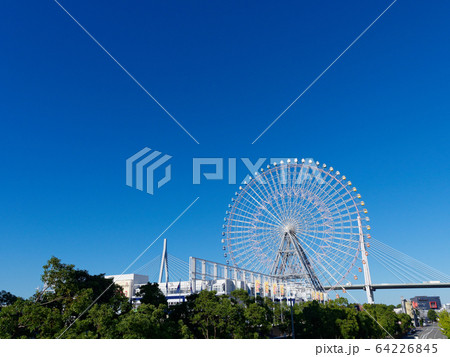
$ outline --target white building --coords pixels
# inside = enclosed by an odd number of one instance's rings
[[[185,301],[187,296],[193,293],[197,293],[204,290],[209,291],[214,291],[219,295],[228,294],[237,289],[242,289],[248,292],[250,296],[254,296],[267,297],[273,300],[287,300],[302,301],[315,300],[324,301],[328,300],[328,293],[319,292],[304,286],[267,275],[257,273],[234,267],[197,258],[190,257],[189,270],[189,280],[174,282],[166,281],[159,281],[159,288],[165,295],[170,306],[171,305]],[[161,279],[165,267],[168,272],[167,261],[162,261],[160,273]]]
[[[298,282],[289,281],[282,278],[259,273],[240,268],[192,257],[189,258],[189,265],[186,269],[188,274],[188,280],[169,281],[169,267],[167,251],[167,243],[165,239],[158,280],[159,288],[165,295],[169,305],[185,302],[187,296],[204,290],[209,291],[214,291],[219,295],[230,294],[233,290],[242,289],[248,292],[250,296],[270,298],[275,301],[287,300],[296,302],[313,300],[328,301],[328,294],[323,291],[317,291]],[[124,295],[136,306],[140,304],[140,299],[137,295],[140,287],[148,283],[149,279],[147,275],[129,274],[122,275],[110,275],[105,278],[113,278],[115,283],[122,287]]]
[[[112,278],[114,283],[122,287],[124,295],[132,302],[138,304],[140,299],[136,294],[141,286],[146,284],[150,281],[147,275],[131,274],[124,274],[122,275],[113,275],[105,276],[105,278],[110,279]]]

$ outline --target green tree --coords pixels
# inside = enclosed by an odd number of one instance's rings
[[[238,289],[231,293],[231,300],[233,313],[231,322],[232,326],[231,332],[233,338],[264,338],[268,337],[271,329],[275,309],[279,304],[274,304],[272,300],[256,298],[249,296],[248,292],[242,289]]]
[[[450,315],[448,311],[444,310],[443,311],[439,313],[439,325],[443,330],[443,334],[449,338],[450,338]]]
[[[19,322],[25,301],[19,298],[14,304],[4,307],[0,312],[0,338],[6,339],[7,338],[18,338],[23,336],[27,338],[27,332],[24,326],[20,325]]]
[[[123,316],[117,327],[117,330],[122,338],[132,339],[171,338],[176,338],[177,336],[173,334],[176,327],[167,318],[167,313],[165,305],[161,304],[157,307],[150,304],[143,304],[138,307],[137,311],[131,311]]]
[[[229,295],[217,295],[215,291],[205,291],[188,296],[185,302],[170,307],[157,284],[148,284],[141,288],[141,305],[133,311],[127,298],[123,296],[121,288],[102,275],[90,275],[87,271],[77,269],[72,265],[63,263],[53,256],[44,267],[42,278],[45,288],[27,300],[16,298],[2,291],[1,295],[3,307],[0,311],[0,338],[56,338],[64,331],[63,338],[264,338],[291,331],[290,307],[284,302],[277,303],[268,298],[250,296],[246,290],[236,290]],[[394,314],[392,305],[375,304],[362,306],[368,311],[361,311],[361,306],[350,304],[344,297],[324,303],[314,301],[302,302],[294,305],[293,310],[296,338],[382,338],[388,335],[399,336],[411,327],[411,318],[405,314]],[[440,314],[440,323],[446,334],[450,334],[450,319],[446,311]]]
[[[12,305],[16,300],[17,302],[17,297],[9,292],[3,290],[1,291],[0,292],[0,309],[5,306]]]
[[[404,313],[397,314],[400,321],[400,326],[402,334],[404,334],[412,328],[412,319],[408,314]]]
[[[174,337],[183,338],[193,338],[195,337],[200,338],[202,337],[196,334],[196,327],[192,321],[193,314],[194,308],[194,303],[199,294],[192,294],[187,297],[186,301],[181,303],[169,306],[168,311],[168,319],[172,322],[172,326],[177,325],[178,327]]]
[[[71,326],[62,337],[67,338],[112,338],[117,337],[115,326],[118,322],[120,315],[125,314],[131,309],[127,299],[122,296],[120,287],[112,283],[111,279],[105,279],[103,275],[90,275],[84,270],[75,269],[73,265],[63,264],[59,259],[52,257],[44,267],[42,278],[45,288],[27,300],[18,299],[11,305],[3,308],[0,312],[0,338],[55,338],[60,336],[67,327]],[[95,302],[91,309],[87,309]]]
[[[375,320],[370,316],[368,315],[366,311],[359,311],[357,316],[358,322],[359,327],[358,338],[366,339],[373,338],[381,338],[385,336],[385,333]]]
[[[357,338],[359,333],[359,326],[357,316],[357,312],[351,309],[347,309],[347,311],[345,311],[346,315],[344,319],[337,319],[336,322],[339,328],[340,336],[341,337],[346,339]]]
[[[255,338],[268,337],[271,327],[271,323],[267,319],[266,309],[257,303],[252,303],[244,310],[245,324],[245,332],[242,337],[249,338]]]
[[[162,304],[167,306],[167,300],[163,292],[159,288],[159,283],[148,283],[145,285],[141,286],[137,295],[142,297],[140,302],[143,304],[149,304],[157,307]]]
[[[364,304],[363,306],[366,311],[372,316],[381,327],[381,331],[378,331],[382,334],[377,338],[385,338],[389,336],[397,336],[402,334],[402,328],[399,323],[400,321],[399,315],[398,315],[393,311],[394,307],[393,305],[375,304]]]
[[[235,290],[230,293],[230,298],[236,303],[243,303],[245,306],[249,306],[253,301],[254,303],[255,299],[249,296],[248,292],[242,289],[239,289]]]
[[[429,309],[431,310],[428,310],[427,314],[427,318],[432,321],[436,321],[438,316],[438,315],[435,310]]]
[[[129,311],[131,307],[127,298],[123,296],[122,289],[113,283],[111,279],[105,279],[104,274],[96,275],[90,275],[87,271],[77,269],[72,265],[62,263],[58,258],[52,257],[44,267],[42,278],[45,287],[42,292],[36,294],[35,299],[40,305],[59,310],[64,323],[63,329],[71,325],[62,337],[67,338],[112,338],[115,327],[104,325],[107,322],[117,324],[120,315]],[[96,306],[91,308],[87,313],[83,314],[94,301]]]
[[[360,321],[358,313],[354,305],[350,305],[345,298],[341,298],[322,304],[317,301],[305,302],[294,308],[295,322],[295,330],[297,338],[355,338],[359,337],[360,332]],[[300,313],[296,312],[300,309]]]
[[[231,338],[231,328],[237,326],[231,326],[228,322],[233,315],[232,310],[232,305],[228,296],[224,295],[218,296],[215,291],[204,291],[206,290],[200,292],[194,303],[192,321],[197,328],[203,338],[207,339],[214,338]]]

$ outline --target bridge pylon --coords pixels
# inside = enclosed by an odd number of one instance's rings
[[[167,291],[167,288],[169,280],[169,270],[168,265],[167,246],[167,239],[164,239],[163,248],[163,252],[161,258],[161,262],[159,274],[158,283],[159,284],[162,282],[163,272],[165,276],[166,289]]]
[[[374,304],[374,296],[370,273],[369,263],[368,258],[368,254],[365,248],[364,234],[362,228],[361,219],[362,218],[358,217],[358,221],[359,233],[360,238],[359,241],[363,267],[365,286],[364,290],[366,291],[367,301],[370,304]]]

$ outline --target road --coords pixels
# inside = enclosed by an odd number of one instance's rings
[[[415,333],[410,337],[408,338],[416,338],[416,336],[420,339],[447,339],[447,337],[446,336],[442,334],[441,328],[439,327],[438,323],[434,323],[427,326],[417,328]]]

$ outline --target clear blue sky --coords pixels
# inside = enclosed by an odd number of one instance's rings
[[[201,197],[194,207],[166,233],[171,254],[186,260],[191,255],[223,262],[220,239],[224,213],[236,187],[225,182],[209,182],[200,186],[192,184],[192,157],[311,157],[334,166],[349,176],[363,194],[369,208],[373,233],[378,239],[449,274],[449,186],[450,46],[449,1],[399,1],[330,69],[331,70],[254,145],[250,143],[355,37],[387,7],[390,1],[214,1],[99,1],[61,0],[61,4],[198,139],[197,145],[52,1],[5,1],[0,14],[0,158],[0,287],[27,298],[40,283],[41,266],[53,255],[93,273],[120,273],[194,198]],[[125,186],[125,159],[146,146],[172,155],[172,180],[152,196]],[[398,303],[399,296],[438,293],[450,303],[450,291],[426,291],[377,293],[378,301]],[[143,264],[160,252],[161,244],[155,245],[136,266]]]

